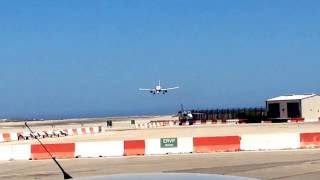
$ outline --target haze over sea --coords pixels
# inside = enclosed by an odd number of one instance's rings
[[[5,1],[0,4],[0,118],[34,118],[55,119],[73,117],[100,117],[118,115],[175,114],[183,103],[187,109],[242,107],[263,107],[266,99],[280,95],[296,93],[318,93],[320,78],[319,74],[320,32],[320,1],[307,0],[303,1],[288,0],[254,1],[169,0],[137,1],[124,0],[90,1],[75,0],[67,1]],[[150,88],[154,86],[160,78],[164,86],[180,86],[181,88],[164,96],[153,96],[148,93],[138,91],[138,88]]]

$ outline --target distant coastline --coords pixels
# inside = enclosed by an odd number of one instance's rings
[[[83,117],[61,118],[57,119],[53,118],[47,119],[39,119],[33,118],[35,119],[21,118],[6,118],[0,119],[0,122],[13,122],[36,121],[88,121],[90,120],[95,121],[114,120],[114,121],[119,120],[137,119],[137,118],[141,119],[144,118],[148,118],[162,116],[172,116],[168,114],[162,114],[160,115],[133,115],[125,116],[127,115],[121,116],[114,116],[96,117]]]

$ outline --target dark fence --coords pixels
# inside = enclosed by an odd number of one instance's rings
[[[220,119],[218,120],[235,119],[239,119],[244,120],[248,123],[257,123],[267,119],[267,113],[265,108],[235,108],[231,109],[222,109],[202,110],[191,110],[191,112],[193,116],[193,120],[215,120]]]

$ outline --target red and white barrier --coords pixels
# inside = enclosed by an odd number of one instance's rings
[[[230,124],[238,124],[239,123],[239,119],[229,119],[225,121],[227,122],[225,123]]]
[[[298,149],[300,146],[300,137],[298,133],[280,133],[278,134],[262,134],[242,135],[241,138],[240,149],[245,151],[256,150],[272,150],[293,149]]]
[[[53,144],[45,144],[45,146],[51,153],[54,157],[59,158],[92,157],[108,157],[121,156],[154,155],[189,153],[205,153],[225,151],[246,151],[294,149],[305,148],[320,148],[320,132],[315,132],[313,133],[287,133],[265,134],[255,134],[236,136],[199,137],[184,137],[160,138],[141,140],[109,141],[84,142]],[[2,144],[0,147],[0,160],[25,160],[32,159],[34,160],[45,159],[51,158],[41,145],[37,144],[10,145]]]
[[[11,141],[11,133],[3,133],[2,135],[5,142]]]
[[[196,120],[194,121],[196,125],[203,125],[218,124],[237,124],[241,121],[238,119],[228,119],[226,120]]]
[[[143,140],[126,140],[128,141],[124,141],[124,154],[125,156],[129,156],[144,155],[145,153],[145,141]]]
[[[184,137],[180,138],[170,138],[146,139],[145,142],[145,154],[148,155],[153,155],[170,154],[189,153],[193,152],[193,138],[191,137]]]
[[[124,154],[124,145],[123,141],[99,141],[97,142],[79,142],[75,144],[76,148],[75,149],[75,156],[78,157],[100,157],[119,156],[123,156]]]
[[[139,124],[135,124],[135,128],[138,129],[150,128],[154,128],[168,126],[172,127],[173,126],[176,124],[175,121],[161,121],[159,122],[151,122]]]
[[[237,119],[229,119],[227,120],[196,120],[190,121],[192,122],[186,121],[180,122],[181,127],[182,126],[197,125],[201,125],[220,124],[239,124],[241,120]],[[170,121],[149,122],[147,123],[135,124],[135,128],[138,129],[152,128],[163,127],[168,127],[179,126],[179,122],[179,121],[174,120],[173,122],[172,120]]]
[[[319,148],[320,146],[320,133],[318,132],[316,133],[301,133],[300,136],[300,142],[301,144],[300,143],[301,148]]]
[[[74,158],[75,147],[75,143],[61,143],[59,144],[45,144],[46,149],[50,152],[53,156],[54,157],[58,159],[63,159]],[[39,144],[32,144],[31,147],[31,159],[34,160],[46,159],[50,159],[50,156],[44,148]]]
[[[302,123],[306,120],[303,118],[292,118],[287,121],[289,123]]]
[[[0,142],[7,142],[14,141],[18,140],[18,135],[21,133],[11,132],[9,133],[4,133],[0,134]]]
[[[55,130],[46,130],[39,132],[35,132],[36,135],[40,137],[38,138],[43,138],[47,136],[51,137],[62,136],[70,135],[68,136],[77,135],[94,134],[103,132],[104,130],[102,126],[97,126],[99,127],[86,127],[70,129],[66,129],[60,130],[61,129]],[[23,139],[26,140],[33,139],[33,138],[29,132],[11,132],[9,133],[0,133],[0,143],[2,142],[6,142],[15,141]]]
[[[31,156],[31,152],[30,145],[1,145],[0,148],[0,160],[29,160]]]
[[[238,136],[223,136],[219,137],[197,137],[193,138],[194,150],[194,152],[199,153],[204,153],[222,151],[239,151],[240,149],[240,137]]]

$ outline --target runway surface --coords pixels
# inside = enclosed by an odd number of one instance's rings
[[[292,179],[320,179],[320,150],[289,150],[287,151],[251,152],[233,152],[223,153],[201,154],[169,155],[171,156],[152,156],[109,158],[77,159],[65,160],[59,160],[66,171],[74,177],[81,177],[113,174],[134,173],[167,172],[177,172],[200,173],[219,174],[250,177],[261,179],[279,179],[283,180]],[[57,167],[52,160],[43,160],[41,161],[0,161],[0,179],[63,179]]]

